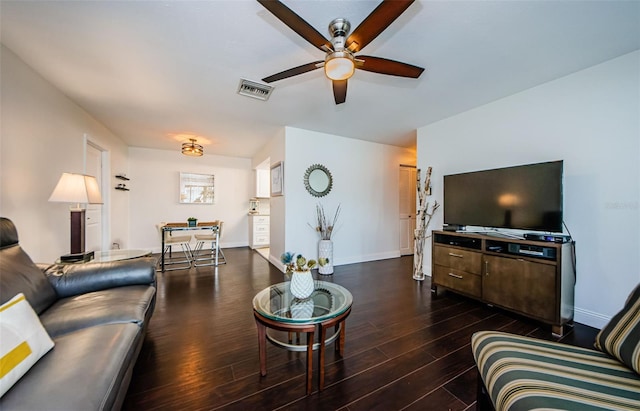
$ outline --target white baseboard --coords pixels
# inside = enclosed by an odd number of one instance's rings
[[[284,266],[280,260],[280,259],[270,254],[269,257],[268,261],[283,272],[284,273],[285,272],[284,267]]]
[[[229,243],[225,242],[220,243],[220,248],[224,249],[227,248],[246,247],[250,246],[245,242],[233,242]],[[157,246],[157,247],[148,248],[151,252],[155,254],[159,254],[161,251],[161,246]],[[194,242],[190,244],[190,245],[192,249],[195,247],[196,243]],[[179,250],[179,247],[174,249],[175,250]]]
[[[574,310],[574,321],[583,324],[599,329],[603,328],[606,324],[610,321],[611,317],[605,315],[588,310],[575,307]]]
[[[222,242],[221,241],[220,246],[222,249],[229,248],[248,247],[250,247],[249,246],[248,242]]]
[[[345,258],[336,259],[333,266],[338,266],[342,265],[372,261],[382,260],[386,259],[399,258],[400,254],[399,250],[373,254],[357,256],[353,256]]]
[[[361,263],[369,261],[374,261],[395,258],[401,257],[399,251],[393,251],[391,252],[380,253],[360,256],[354,256],[335,260],[333,265],[338,266],[356,263]],[[269,255],[268,261],[279,269],[284,272],[282,263],[279,258]]]

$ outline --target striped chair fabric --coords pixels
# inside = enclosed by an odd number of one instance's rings
[[[600,410],[640,410],[640,376],[620,362],[601,352],[533,338],[492,331],[481,331],[472,335],[472,348],[480,376],[488,394],[496,410],[528,410],[541,409],[589,411]]]
[[[597,335],[595,343],[596,348],[607,353],[616,358],[638,373],[640,373],[640,284],[631,293],[627,299],[624,306]]]

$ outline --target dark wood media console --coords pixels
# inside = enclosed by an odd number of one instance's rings
[[[432,245],[432,293],[438,294],[438,288],[442,288],[465,295],[492,305],[506,309],[551,325],[553,334],[562,336],[564,324],[573,320],[575,273],[573,259],[573,246],[569,243],[561,244],[549,242],[527,241],[481,234],[434,231]]]

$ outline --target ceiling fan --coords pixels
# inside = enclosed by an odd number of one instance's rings
[[[405,11],[415,0],[386,0],[379,4],[350,35],[350,22],[343,18],[334,19],[329,25],[331,40],[327,39],[308,23],[281,2],[276,0],[256,0],[270,12],[290,28],[314,46],[326,53],[325,59],[298,66],[264,78],[261,81],[269,83],[301,74],[323,67],[328,78],[332,80],[335,103],[340,104],[346,102],[347,81],[353,74],[356,68],[372,72],[403,77],[418,78],[424,70],[423,68],[388,59],[362,55],[354,56],[358,52],[372,41]]]

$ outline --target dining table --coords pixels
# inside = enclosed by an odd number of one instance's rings
[[[165,273],[165,255],[164,251],[165,247],[165,234],[167,233],[187,231],[192,231],[211,230],[215,236],[215,250],[214,265],[218,267],[219,249],[219,243],[220,225],[202,225],[190,226],[186,223],[169,223],[162,226],[162,236],[161,271]]]

